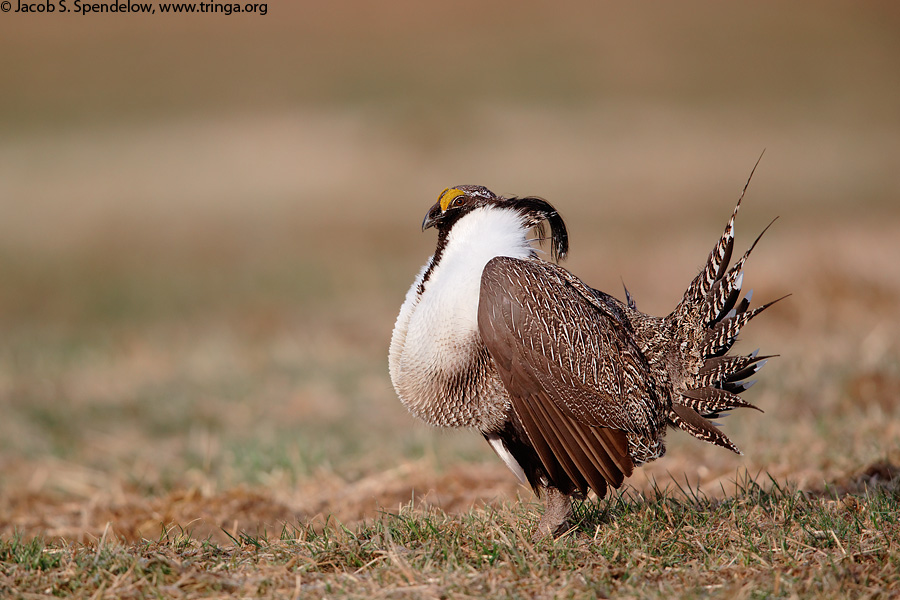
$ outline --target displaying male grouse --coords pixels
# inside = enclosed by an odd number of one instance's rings
[[[708,442],[739,452],[736,446],[708,420],[730,409],[752,406],[736,395],[750,386],[742,381],[766,363],[761,355],[732,356],[727,354],[742,326],[772,303],[748,310],[752,291],[739,300],[745,262],[753,247],[729,269],[734,239],[734,221],[740,201],[703,269],[691,283],[674,312],[662,318],[640,313],[626,290],[627,304],[592,288],[563,268],[540,258],[530,232],[542,239],[549,224],[552,256],[559,261],[568,253],[568,237],[564,222],[554,207],[539,197],[501,198],[482,186],[462,185],[445,190],[424,218],[423,231],[434,226],[438,232],[437,247],[406,295],[393,331],[389,358],[390,376],[398,396],[411,413],[433,426],[473,428],[480,432],[513,473],[546,501],[536,535],[558,534],[568,529],[572,497],[583,498],[591,488],[601,498],[610,486],[618,488],[635,467],[664,455],[666,425],[674,426]]]

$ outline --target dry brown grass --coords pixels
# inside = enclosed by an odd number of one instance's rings
[[[570,12],[499,4],[471,19],[474,6],[399,4],[373,11],[359,3],[357,20],[334,8],[271,7],[267,20],[67,21],[4,15],[0,55],[20,57],[0,65],[0,431],[0,591],[80,596],[353,595],[517,595],[564,593],[717,597],[874,595],[897,591],[897,526],[882,514],[896,509],[896,475],[900,459],[900,128],[895,99],[900,92],[896,9],[836,3],[745,9],[698,1],[694,9],[585,4]],[[554,546],[520,544],[515,523],[530,523],[536,507],[476,435],[430,431],[406,415],[389,386],[385,355],[391,327],[406,288],[434,241],[416,231],[422,214],[440,188],[475,181],[503,193],[534,193],[554,201],[571,225],[570,269],[596,287],[619,295],[622,277],[644,311],[670,310],[718,234],[753,162],[764,146],[767,150],[738,223],[738,244],[746,244],[775,214],[781,217],[750,260],[747,279],[759,300],[794,294],[748,326],[738,349],[778,353],[749,395],[766,413],[734,414],[723,425],[746,454],[739,458],[673,432],[668,455],[631,478],[634,503],[615,504],[606,518],[587,505],[582,529]],[[651,492],[680,486],[703,493],[713,505],[666,503]],[[774,482],[788,492],[772,497],[734,489],[746,472],[767,490]],[[446,558],[434,559],[442,538],[414,533],[432,526],[445,534]],[[857,516],[837,504],[847,496],[865,507]],[[627,545],[644,530],[649,537],[643,550]],[[678,539],[695,548],[675,562]],[[665,508],[684,517],[691,530],[670,520]],[[94,583],[76,588],[62,584],[74,576]],[[747,532],[755,527],[775,551]]]

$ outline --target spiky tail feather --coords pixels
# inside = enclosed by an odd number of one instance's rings
[[[670,316],[677,325],[679,341],[686,354],[700,360],[685,360],[693,367],[679,374],[680,392],[673,400],[673,407],[668,418],[670,425],[683,430],[698,438],[740,453],[737,447],[708,419],[718,417],[722,412],[738,408],[757,408],[737,395],[755,383],[744,380],[765,365],[770,356],[759,356],[757,351],[745,356],[727,355],[743,325],[777,301],[749,310],[752,289],[739,302],[743,281],[743,268],[752,251],[772,222],[763,231],[739,260],[729,268],[734,246],[735,219],[756,166],[755,165],[723,233],[710,254],[705,266],[688,287],[682,300]]]

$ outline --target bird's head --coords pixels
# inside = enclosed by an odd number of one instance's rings
[[[522,218],[524,228],[536,228],[538,239],[542,242],[545,238],[545,223],[550,226],[551,255],[557,260],[564,259],[568,251],[568,237],[565,223],[554,207],[544,199],[537,197],[517,197],[505,198],[499,197],[483,186],[471,185],[460,185],[443,190],[437,201],[428,211],[422,223],[423,231],[431,227],[438,229],[440,235],[445,236],[461,218],[479,208],[489,207],[517,212]]]

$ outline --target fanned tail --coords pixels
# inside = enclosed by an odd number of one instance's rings
[[[759,371],[772,356],[759,356],[758,351],[742,356],[727,355],[740,331],[749,321],[782,298],[751,309],[752,289],[741,298],[744,267],[752,251],[774,220],[759,235],[747,251],[729,268],[734,246],[735,219],[748,186],[759,160],[751,173],[723,233],[710,254],[703,270],[693,279],[679,304],[670,316],[676,324],[677,338],[685,355],[700,356],[700,360],[685,360],[685,370],[678,374],[680,394],[674,398],[668,423],[701,439],[739,453],[738,449],[710,420],[734,408],[757,408],[738,395],[755,382],[745,380]]]

